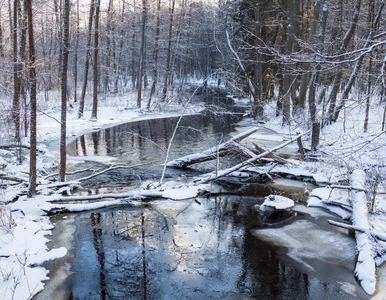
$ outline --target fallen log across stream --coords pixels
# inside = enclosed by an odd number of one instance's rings
[[[213,172],[208,174],[206,174],[195,180],[196,185],[197,184],[204,184],[208,183],[212,181],[228,175],[235,171],[236,171],[248,165],[252,164],[265,157],[280,149],[281,149],[290,144],[296,141],[298,138],[310,133],[310,130],[298,135],[292,139],[285,142],[260,154],[256,155],[254,155],[250,158],[236,165],[226,169],[217,172]]]
[[[258,127],[255,127],[248,130],[238,134],[226,142],[218,145],[200,153],[191,154],[171,161],[166,164],[167,167],[176,168],[186,168],[190,165],[208,161],[213,160],[219,157],[223,157],[234,151],[233,146],[234,148],[234,143],[238,143],[258,130]]]
[[[351,220],[352,225],[329,220],[328,222],[332,225],[348,229],[355,230],[355,234],[358,256],[355,270],[355,274],[365,292],[370,295],[374,294],[376,287],[376,266],[380,265],[384,260],[385,252],[385,245],[379,246],[379,241],[386,242],[386,236],[372,232],[368,218],[368,210],[365,186],[366,173],[362,170],[356,169],[351,173],[351,184],[354,188],[346,187],[351,190],[352,214]]]

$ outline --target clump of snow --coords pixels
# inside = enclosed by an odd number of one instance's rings
[[[286,197],[285,197],[278,195],[271,195],[267,197],[266,197],[263,203],[260,207],[260,210],[264,211],[270,208],[274,208],[278,210],[286,210],[293,207],[294,205],[294,201]]]

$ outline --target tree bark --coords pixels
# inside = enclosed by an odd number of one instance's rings
[[[89,65],[89,61],[91,53],[91,48],[92,30],[93,18],[95,6],[94,1],[98,1],[96,0],[90,0],[90,8],[89,17],[88,32],[86,50],[85,64],[84,71],[84,80],[82,88],[80,101],[79,103],[78,118],[82,118],[84,113],[85,98],[88,80]]]
[[[100,0],[95,0],[95,12],[94,33],[94,41],[93,62],[93,103],[92,110],[91,119],[95,120],[97,119],[98,105],[98,78],[99,64],[98,60],[99,50],[99,27],[100,5]]]
[[[27,9],[28,21],[28,31],[29,53],[29,61],[30,93],[30,102],[31,106],[30,125],[30,152],[29,181],[29,185],[28,196],[31,197],[35,195],[36,193],[37,167],[36,169],[37,144],[36,137],[37,133],[36,129],[37,121],[37,117],[36,113],[37,107],[37,88],[36,67],[35,44],[33,22],[32,4],[32,0],[24,0],[25,4],[24,4]]]
[[[59,178],[63,183],[65,181],[66,163],[66,120],[67,98],[67,79],[68,67],[69,45],[69,24],[70,4],[70,0],[64,0],[63,17],[63,29],[62,56],[61,63],[62,61],[61,74],[61,125],[60,148]]]
[[[151,105],[152,96],[154,95],[158,79],[158,60],[160,29],[160,18],[161,0],[157,0],[157,10],[156,27],[156,31],[154,49],[154,54],[153,75],[153,80],[147,105],[147,109],[150,109]]]
[[[140,58],[140,62],[138,68],[138,80],[137,101],[137,107],[141,109],[142,95],[142,82],[144,73],[145,61],[146,58],[145,43],[146,36],[145,35],[146,26],[147,12],[147,2],[146,0],[142,0],[142,12],[141,33],[141,41]]]
[[[171,0],[170,13],[169,18],[169,22],[168,43],[167,54],[166,65],[166,69],[164,78],[164,82],[162,94],[162,101],[163,103],[166,99],[168,88],[169,79],[171,74],[171,62],[172,50],[173,30],[173,24],[174,14],[175,4],[175,0]]]

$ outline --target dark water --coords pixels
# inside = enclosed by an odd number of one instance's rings
[[[71,265],[71,274],[67,278],[56,290],[54,299],[137,299],[319,299],[350,299],[354,298],[341,291],[335,281],[343,280],[342,276],[351,276],[348,271],[344,274],[334,273],[322,279],[317,277],[316,273],[306,274],[297,265],[284,260],[278,253],[279,249],[253,236],[250,230],[265,227],[258,212],[252,209],[252,205],[263,202],[261,198],[251,197],[213,197],[179,202],[161,201],[140,207],[130,207],[118,210],[103,210],[75,215],[72,221],[75,227],[75,234],[73,238],[73,247],[66,259]],[[40,295],[40,299],[44,299],[44,295]],[[60,222],[70,222],[68,219]]]
[[[91,156],[106,156],[114,158],[111,164],[123,164],[129,166],[143,164],[143,166],[125,170],[115,170],[104,176],[100,176],[97,181],[91,181],[86,183],[99,186],[110,186],[111,183],[125,185],[139,183],[143,180],[160,178],[167,148],[177,122],[179,118],[163,118],[123,124],[85,135],[78,138],[67,147],[67,155],[84,157]],[[184,116],[172,143],[169,156],[169,160],[200,151],[213,147],[229,139],[229,134],[234,131],[235,123],[241,119],[241,115],[205,113],[197,116]],[[193,170],[177,171],[169,168],[166,173],[166,177],[187,176],[198,175]],[[207,171],[212,171],[215,166],[213,161],[195,166],[194,170]],[[76,167],[79,169],[88,167],[95,168],[104,166],[99,163],[89,161]],[[229,159],[223,159],[219,162],[221,169],[229,165]]]
[[[301,219],[320,224],[327,224],[326,220],[295,213],[289,215],[278,223],[270,221],[253,209],[253,205],[262,203],[263,198],[271,189],[250,187],[242,190],[254,196],[227,196],[193,199],[179,202],[162,200],[136,206],[129,206],[119,209],[107,209],[73,215],[65,219],[57,216],[53,240],[54,247],[65,246],[70,250],[67,256],[47,265],[51,270],[53,279],[47,283],[47,288],[36,299],[310,299],[356,299],[339,288],[342,282],[354,286],[354,293],[364,298],[364,294],[358,289],[350,269],[336,263],[313,259],[307,262],[315,267],[314,271],[308,271],[299,263],[286,256],[286,250],[259,239],[251,233],[255,229],[281,227]],[[120,163],[128,164],[154,162],[149,165],[133,170],[143,178],[156,178],[161,173],[159,163],[163,161],[164,153],[177,119],[160,119],[121,125],[81,137],[69,146],[69,155],[105,155],[116,157]],[[235,117],[215,118],[207,116],[186,117],[173,145],[171,157],[174,158],[211,147],[227,139],[234,129]],[[98,179],[99,185],[132,184],[136,180],[117,172]],[[170,171],[169,176],[179,176],[182,171]],[[205,164],[200,170],[213,167]],[[342,233],[342,239],[348,238]]]

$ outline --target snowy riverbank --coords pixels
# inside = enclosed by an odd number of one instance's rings
[[[66,248],[60,248],[49,251],[46,245],[48,241],[47,236],[51,234],[52,225],[42,209],[47,207],[47,197],[39,197],[27,200],[26,196],[22,196],[19,200],[2,207],[1,218],[4,223],[1,227],[0,248],[0,295],[5,299],[27,299],[44,288],[42,281],[48,278],[48,271],[41,266],[41,262],[66,255]],[[368,170],[375,169],[380,179],[379,189],[384,189],[384,163],[386,159],[386,146],[385,135],[380,132],[380,115],[375,106],[371,113],[373,117],[367,133],[363,133],[361,114],[353,109],[342,121],[322,129],[320,162],[301,162],[292,160],[296,167],[275,167],[277,172],[291,174],[295,177],[300,176],[312,177],[322,185],[339,184],[348,180],[350,171],[356,168]],[[160,113],[150,113],[112,105],[107,107],[101,107],[97,121],[93,122],[88,120],[90,112],[87,112],[84,119],[77,119],[74,110],[68,114],[67,133],[69,139],[87,132],[126,122],[180,115],[181,107],[172,106]],[[38,169],[42,172],[51,167],[57,153],[60,126],[58,122],[60,112],[38,115],[38,139],[40,152]],[[274,145],[279,144],[300,132],[305,131],[307,127],[302,123],[289,127],[281,127],[279,118],[274,117],[274,108],[271,104],[267,109],[267,118],[271,119],[263,126],[274,131],[264,131],[264,134],[258,132],[250,137],[249,142],[253,141],[268,149]],[[373,231],[385,235],[386,205],[385,195],[381,195],[375,199],[375,211],[369,218]],[[28,160],[21,165],[16,164],[11,151],[1,150],[0,155],[5,160],[7,173],[25,179],[28,172]],[[340,200],[347,197],[347,193],[339,193],[339,190],[324,187],[313,191],[311,199],[317,197],[324,208],[322,200]],[[386,290],[381,278],[385,278],[385,266],[378,269],[378,285],[374,299],[384,299]],[[3,191],[3,201],[9,202],[18,187],[14,187]],[[296,153],[297,149],[296,143],[286,147],[285,152]],[[241,125],[254,127],[254,121],[246,119]],[[187,114],[199,111],[202,107],[191,107]],[[305,148],[310,143],[306,136],[303,140]],[[197,190],[188,190],[187,196],[195,194]],[[171,192],[165,191],[166,198]],[[344,130],[352,134],[344,134]],[[238,129],[245,130],[245,126]],[[49,157],[53,158],[48,162]]]

